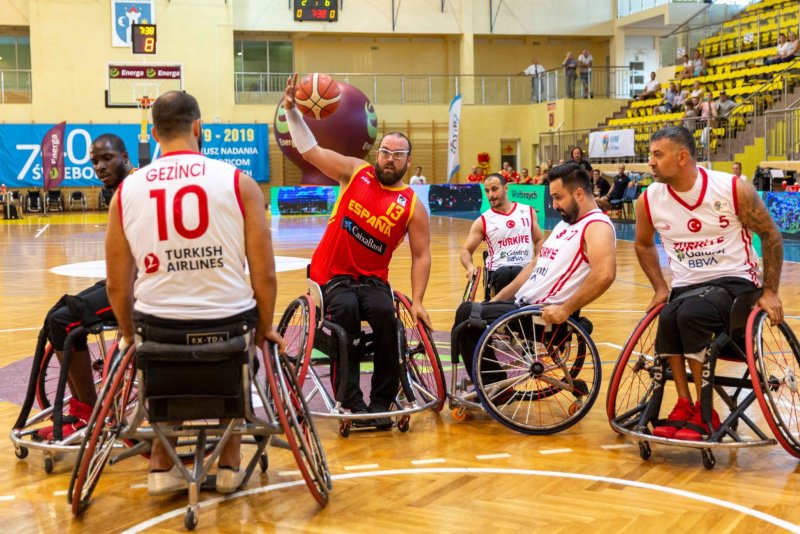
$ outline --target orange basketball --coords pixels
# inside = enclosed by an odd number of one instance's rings
[[[337,109],[341,99],[341,95],[337,82],[327,75],[322,73],[315,73],[304,76],[297,86],[295,94],[295,102],[300,112],[307,116],[318,120],[326,118],[333,114]]]

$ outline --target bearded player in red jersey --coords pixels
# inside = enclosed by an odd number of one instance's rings
[[[401,133],[387,133],[380,142],[375,167],[360,159],[347,157],[319,146],[295,105],[296,74],[288,79],[283,103],[292,139],[304,159],[341,184],[339,195],[325,233],[311,261],[310,278],[322,287],[326,319],[343,327],[348,338],[349,369],[341,370],[334,360],[332,367],[332,382],[335,391],[345,379],[350,393],[342,404],[353,413],[387,413],[398,392],[400,371],[395,323],[396,312],[388,282],[388,267],[394,251],[408,234],[411,254],[412,318],[423,322],[430,328],[431,322],[422,304],[431,269],[429,220],[426,210],[413,191],[402,180],[412,160],[410,141]],[[360,387],[358,350],[362,319],[367,321],[375,334],[375,357],[369,406],[365,403]],[[354,426],[392,427],[390,418],[379,418],[371,420],[355,420]]]

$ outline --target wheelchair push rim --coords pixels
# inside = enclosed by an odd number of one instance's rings
[[[316,321],[316,308],[310,296],[302,295],[290,303],[280,320],[277,329],[278,333],[283,337],[286,343],[286,354],[290,359],[297,370],[297,377],[301,387],[304,385],[311,359],[313,350]]]
[[[474,302],[480,285],[479,283],[482,275],[484,274],[484,267],[480,266],[476,268],[477,270],[474,277],[467,283],[464,293],[462,297],[462,302]]]
[[[644,408],[646,399],[652,391],[652,377],[650,376],[648,363],[652,364],[655,357],[655,339],[658,316],[666,304],[662,303],[644,315],[635,328],[626,342],[615,365],[608,391],[606,405],[608,418],[612,428],[616,432],[620,433],[614,424],[621,424],[616,421],[622,414],[628,419],[636,415]],[[636,353],[636,358],[631,361],[630,356]],[[624,406],[617,405],[624,402]]]
[[[797,381],[800,374],[800,343],[785,321],[775,326],[770,325],[767,314],[760,307],[756,307],[749,316],[746,329],[746,347],[747,361],[754,390],[764,417],[777,440],[790,455],[800,459],[800,394]]]
[[[553,325],[549,336],[536,337],[536,326],[544,326],[539,307],[528,307],[510,312],[501,317],[483,333],[478,343],[473,361],[473,375],[475,379],[475,390],[482,406],[492,417],[508,428],[530,435],[548,435],[565,430],[581,420],[592,407],[597,397],[601,381],[601,364],[596,347],[582,326],[571,317],[560,325]],[[484,360],[493,362],[503,368],[479,371]],[[501,372],[507,374],[505,379],[484,384],[484,380]],[[491,342],[495,351],[495,359],[484,358],[484,353]],[[530,318],[532,340],[526,332],[527,325],[520,322],[525,318]],[[510,326],[512,321],[517,321],[519,334]],[[510,361],[504,363],[499,360],[510,356]],[[537,407],[532,412],[534,402]]]

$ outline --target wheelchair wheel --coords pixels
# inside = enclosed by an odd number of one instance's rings
[[[768,425],[779,443],[792,456],[800,458],[800,392],[798,392],[798,379],[800,379],[800,345],[797,338],[785,321],[776,326],[771,326],[766,312],[757,307],[752,311],[748,320],[746,334],[746,354],[754,391]]]
[[[636,425],[638,416],[646,405],[648,399],[652,392],[653,382],[650,372],[655,358],[655,342],[658,320],[658,315],[666,304],[660,304],[641,319],[623,347],[618,360],[615,365],[607,396],[607,414],[609,419],[624,427],[632,427]]]
[[[440,399],[439,403],[432,408],[437,413],[443,409],[446,396],[446,383],[440,360],[430,330],[421,321],[413,322],[410,310],[411,306],[410,300],[404,294],[394,291],[395,305],[398,318],[404,325],[406,340],[406,354],[409,372],[413,380],[432,397]],[[425,398],[423,404],[429,403],[433,399]]]
[[[327,504],[332,486],[332,481],[320,440],[291,362],[285,355],[279,355],[265,343],[262,348],[268,384],[280,422],[284,430],[285,436],[301,473],[313,497],[322,507]]]
[[[464,293],[462,297],[462,302],[474,302],[478,291],[480,286],[481,286],[480,281],[481,277],[485,270],[483,267],[479,266],[475,275],[474,278],[467,283]]]
[[[41,409],[49,408],[54,402],[60,371],[60,364],[52,345],[48,344],[45,350],[45,354],[42,360],[39,373],[37,379],[36,396],[37,402]],[[95,344],[90,344],[89,354],[92,361],[92,369],[95,381],[99,389],[103,373],[104,364],[103,359],[103,354],[101,348]],[[114,342],[108,352],[108,354],[113,354],[116,347],[116,342]],[[65,389],[65,396],[71,395],[68,384]]]
[[[131,385],[135,378],[135,370],[131,361],[135,351],[132,347],[122,355],[114,359],[100,393],[98,402],[88,423],[69,486],[68,497],[74,515],[79,515],[86,507],[115,445],[119,431],[124,421],[130,399]]]
[[[312,300],[308,295],[302,295],[290,303],[280,320],[276,329],[286,342],[286,354],[293,363],[296,369],[299,382],[302,388],[310,364],[314,341],[314,334],[316,326],[316,309]]]
[[[580,323],[571,318],[561,325],[550,325],[549,333],[539,308],[529,307],[513,311],[501,317],[484,332],[477,346],[473,366],[476,393],[486,411],[494,418],[507,427],[525,434],[540,435],[552,434],[571,427],[586,415],[596,400],[601,381],[601,363],[596,347]]]

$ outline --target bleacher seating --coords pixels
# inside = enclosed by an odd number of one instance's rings
[[[791,29],[798,30],[798,0],[767,0],[747,7],[740,16],[723,24],[721,34],[709,37],[700,41],[697,48],[705,51],[706,58],[714,58],[741,51],[756,50],[762,51],[766,47],[772,47],[776,46],[779,31],[784,33]]]

